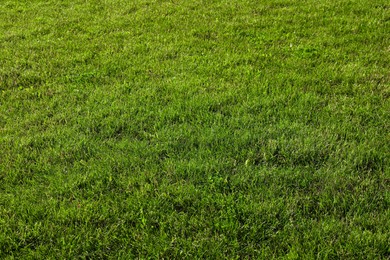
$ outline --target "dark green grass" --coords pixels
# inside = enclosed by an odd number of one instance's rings
[[[163,258],[196,258],[385,259],[390,257],[390,173],[389,169],[390,55],[390,5],[385,0],[337,1],[333,0],[205,1],[119,1],[34,1],[0,1],[0,258],[34,259]]]

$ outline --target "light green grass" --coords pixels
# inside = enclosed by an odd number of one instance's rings
[[[0,258],[19,259],[131,259],[136,258],[235,259],[239,258],[258,259],[385,259],[390,257],[390,173],[389,169],[390,139],[390,39],[390,4],[384,0],[315,0],[205,1],[164,0],[48,1],[0,1]]]

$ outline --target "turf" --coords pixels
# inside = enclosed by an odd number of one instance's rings
[[[387,0],[229,0],[196,1],[192,0],[18,1],[0,1],[0,259],[126,259],[143,258],[188,259],[273,259],[390,259],[390,133],[390,44],[390,6]]]

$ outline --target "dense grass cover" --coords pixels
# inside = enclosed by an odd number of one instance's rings
[[[390,173],[389,169],[390,53],[390,6],[388,0],[204,0],[97,0],[85,1],[1,0],[0,5],[0,258],[73,259],[130,258],[227,258],[346,259],[361,258],[390,258]]]

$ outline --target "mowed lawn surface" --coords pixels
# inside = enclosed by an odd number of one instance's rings
[[[195,259],[273,259],[388,259],[390,255],[390,133],[390,3],[385,0],[212,0],[208,1],[177,0],[5,1],[0,2],[0,259],[132,259],[136,258]]]

